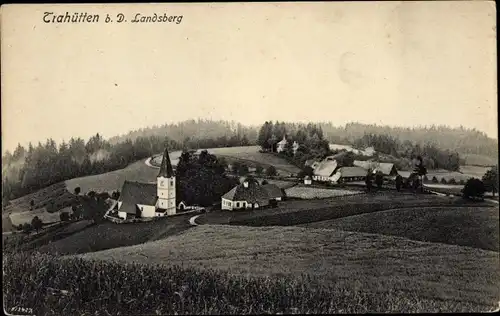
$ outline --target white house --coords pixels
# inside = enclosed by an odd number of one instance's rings
[[[287,136],[283,136],[283,138],[279,143],[278,141],[276,151],[279,153],[285,150],[287,142],[286,137]]]
[[[128,181],[124,182],[117,205],[118,216],[123,219],[134,217],[150,217],[170,215],[176,214],[176,181],[167,148],[165,150],[156,183],[144,183]]]
[[[307,176],[305,176],[304,179],[304,184],[307,185],[311,185],[312,183],[311,177]]]
[[[325,182],[330,182],[335,183],[339,180],[340,176],[340,174],[336,173],[335,172],[338,166],[337,161],[335,160],[330,160],[326,159],[319,163],[317,167],[313,170],[313,179],[314,181]]]
[[[260,185],[256,179],[245,179],[242,183],[236,186],[224,195],[221,197],[221,209],[225,210],[254,209],[261,208],[269,205],[271,200],[281,201],[283,197],[283,194],[280,188],[272,184]]]

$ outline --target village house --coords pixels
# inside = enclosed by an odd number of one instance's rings
[[[360,181],[364,181],[366,178],[367,172],[368,171],[364,169],[359,167],[353,166],[355,167],[342,167],[338,169],[337,173],[340,173],[339,181],[337,182],[347,183],[345,182]]]
[[[284,136],[282,140],[276,144],[276,152],[278,153],[282,152],[286,150],[286,146],[288,142],[286,138],[286,136]],[[299,145],[295,140],[292,145],[293,153],[295,155],[299,147]]]
[[[282,190],[274,184],[270,184],[260,185],[256,179],[245,179],[242,183],[236,186],[224,195],[221,197],[221,208],[224,210],[254,209],[265,207],[271,204],[271,200],[281,201],[284,196]]]
[[[165,150],[156,183],[143,183],[139,182],[125,181],[122,187],[121,193],[115,207],[119,217],[123,219],[142,217],[158,217],[172,215],[176,214],[176,179],[167,149]]]
[[[336,169],[337,169],[338,165],[336,160],[322,160],[313,171],[313,179],[314,181],[323,182],[331,182],[336,183],[339,179],[340,175],[335,173]]]
[[[366,170],[371,170],[374,174],[379,172],[384,176],[390,178],[397,177],[398,173],[397,169],[393,163],[382,163],[374,161],[365,161],[355,160],[353,164],[355,166],[362,168]]]

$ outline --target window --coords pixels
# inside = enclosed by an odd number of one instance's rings
[[[174,185],[174,181],[172,180],[170,180],[170,185],[173,186]]]
[[[236,207],[240,207],[240,203],[238,202],[236,202]]]

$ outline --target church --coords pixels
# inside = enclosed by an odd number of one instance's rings
[[[158,217],[176,214],[176,179],[167,149],[165,149],[156,183],[145,183],[129,181],[125,181],[122,188],[121,193],[116,205],[119,217],[123,219],[127,219],[145,217]]]

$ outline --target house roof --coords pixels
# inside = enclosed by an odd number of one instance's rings
[[[393,175],[397,173],[397,170],[395,170],[395,167],[393,163],[378,163],[378,164],[375,169],[376,172],[380,171],[382,174],[387,175]]]
[[[149,205],[156,205],[157,197],[157,188],[156,184],[152,183],[143,183],[137,182],[125,181],[123,185],[119,200],[122,204],[119,210],[131,214],[136,214],[136,204]]]
[[[265,190],[267,193],[269,198],[276,198],[283,197],[282,191],[277,185],[273,184],[266,184],[262,186]]]
[[[312,166],[316,161],[314,159],[310,159],[305,161],[305,166]]]
[[[314,169],[314,175],[319,176],[326,177],[330,177],[334,172],[337,167],[337,162],[334,160],[325,160],[321,162],[320,162],[318,166]]]
[[[373,161],[363,161],[355,160],[353,164],[355,166],[363,168],[367,170],[367,169],[371,169],[375,172],[380,171],[382,174],[387,175],[394,175],[398,172],[397,171],[393,163],[381,163]]]
[[[354,166],[355,167],[341,167],[339,171],[341,175],[341,177],[362,177],[366,176],[367,172],[367,170],[363,168]]]
[[[267,190],[262,186],[257,183],[249,182],[247,187],[245,188],[243,184],[240,184],[236,186],[224,195],[223,194],[222,198],[233,201],[245,201],[251,203],[261,203],[269,200],[269,196]]]
[[[168,153],[168,149],[166,148],[165,148],[160,169],[158,176],[159,177],[170,178],[174,176],[174,174],[171,162],[170,157]]]

